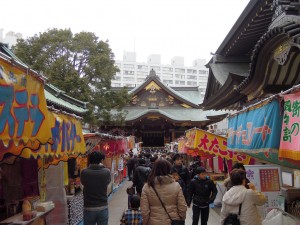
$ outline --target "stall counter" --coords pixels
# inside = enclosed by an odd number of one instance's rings
[[[53,207],[49,209],[48,209],[44,212],[37,212],[37,213],[36,217],[28,221],[24,221],[23,218],[23,213],[19,213],[0,222],[0,225],[3,224],[9,224],[20,225],[37,224],[45,224],[44,220],[47,215],[55,208]]]

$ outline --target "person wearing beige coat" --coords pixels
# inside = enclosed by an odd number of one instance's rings
[[[171,169],[172,165],[168,161],[163,159],[159,159],[159,160],[155,162],[152,172],[149,176],[148,181],[144,186],[142,190],[141,199],[141,208],[143,220],[143,225],[172,224],[158,197],[154,191],[153,186],[154,186],[166,208],[170,216],[174,220],[185,220],[186,216],[187,207],[186,203],[180,184],[176,182],[170,174]]]

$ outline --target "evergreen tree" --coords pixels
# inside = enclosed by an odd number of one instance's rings
[[[126,89],[116,93],[111,91],[111,81],[118,69],[114,64],[114,55],[109,45],[108,41],[100,41],[94,33],[88,32],[82,32],[73,34],[70,29],[49,29],[48,31],[34,35],[25,40],[21,38],[18,42],[12,49],[17,56],[32,69],[47,77],[49,82],[69,95],[80,100],[90,102],[89,111],[85,116],[85,121],[95,125],[108,124],[112,123],[122,125],[124,122],[125,115],[120,109],[127,104],[130,98]],[[110,110],[116,107],[119,109],[118,115],[111,115]]]

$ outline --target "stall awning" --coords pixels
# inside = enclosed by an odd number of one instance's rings
[[[76,154],[85,153],[85,143],[82,134],[82,130],[80,122],[74,117],[49,111],[47,107],[44,91],[44,84],[39,78],[28,73],[15,65],[0,55],[0,132],[1,136],[0,141],[0,161],[6,157],[11,155],[24,157],[25,158],[47,156],[51,155],[57,158]]]
[[[120,136],[114,136],[109,134],[99,133],[91,133],[87,134],[84,134],[84,138],[86,143],[87,154],[88,153],[95,150],[100,150],[105,152],[107,156],[114,156],[120,154],[126,153],[128,150],[128,141],[126,137]]]
[[[213,134],[206,131],[194,128],[190,130],[186,131],[187,142],[186,145],[188,149],[194,149],[194,153],[196,148],[199,152],[202,151],[205,153],[214,154],[212,155],[219,156],[228,160],[231,160],[244,163],[245,164],[249,164],[251,157],[243,153],[235,152],[232,151],[227,149],[227,139],[224,137]]]
[[[4,58],[0,57],[0,132],[1,136],[0,143],[0,159],[1,161],[6,153],[11,153],[15,155],[19,155],[25,146],[34,150],[40,147],[40,144],[45,144],[51,140],[51,132],[50,125],[48,122],[48,111],[44,91],[44,87],[42,82],[34,76],[29,75],[24,71],[13,65]]]
[[[25,148],[20,156],[27,158],[31,156],[36,158],[41,155],[46,156],[54,156],[58,158],[66,156],[72,156],[86,153],[85,142],[83,136],[81,123],[76,119],[72,117],[62,114],[58,114],[53,112],[49,112],[49,118],[48,122],[51,128],[51,139],[52,143],[50,144],[41,145],[38,150],[32,151],[31,149]]]
[[[281,128],[282,120],[282,115],[280,115],[280,106],[278,100],[275,99],[271,102],[267,104],[263,105],[258,105],[259,108],[255,108],[251,110],[241,113],[229,118],[228,127],[228,149],[235,151],[249,153],[268,152],[272,150],[278,150],[280,141]]]

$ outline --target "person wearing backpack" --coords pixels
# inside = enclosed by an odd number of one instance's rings
[[[222,225],[227,225],[228,217],[234,217],[231,215],[236,215],[241,214],[237,217],[239,221],[235,220],[235,224],[245,225],[262,225],[262,221],[259,213],[256,206],[260,206],[266,203],[267,199],[262,193],[256,191],[254,184],[250,183],[248,184],[249,188],[248,190],[245,186],[246,182],[246,172],[242,169],[233,169],[230,174],[231,182],[233,186],[223,196],[221,212],[220,216]],[[240,213],[238,212],[240,207]],[[229,224],[234,224],[232,222]]]

